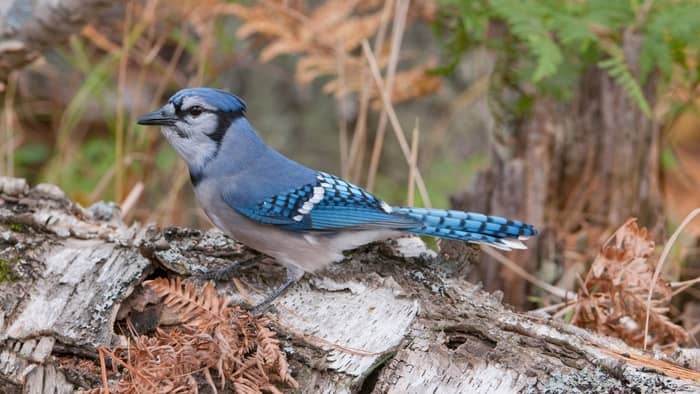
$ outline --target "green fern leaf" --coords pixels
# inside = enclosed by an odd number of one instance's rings
[[[627,64],[622,56],[614,56],[610,58],[599,62],[598,66],[607,71],[608,75],[616,81],[622,88],[631,100],[635,102],[640,109],[647,117],[651,117],[651,110],[639,84],[630,71]]]
[[[528,37],[528,45],[537,57],[537,64],[533,76],[533,81],[537,82],[548,76],[555,74],[563,59],[562,54],[559,48],[554,42],[553,40],[537,35]]]
[[[491,4],[495,15],[503,19],[507,23],[511,33],[526,44],[529,50],[535,57],[536,66],[532,77],[533,81],[537,82],[556,73],[563,60],[562,52],[551,36],[543,23],[551,17],[552,11],[544,3],[501,0],[493,0]]]

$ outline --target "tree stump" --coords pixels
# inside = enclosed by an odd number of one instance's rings
[[[640,223],[659,237],[663,236],[664,220],[659,182],[659,124],[644,114],[622,87],[600,68],[592,68],[582,74],[570,100],[562,102],[543,96],[534,96],[531,110],[526,117],[516,116],[516,103],[523,98],[522,88],[510,86],[508,81],[499,81],[498,70],[493,78],[494,112],[499,119],[491,146],[491,166],[477,176],[474,186],[470,190],[452,198],[451,205],[456,209],[483,212],[519,219],[535,225],[544,232],[529,244],[530,249],[513,255],[513,260],[530,273],[557,269],[565,272],[578,263],[578,270],[595,257],[605,232],[620,226],[630,217],[639,217]],[[524,280],[498,265],[489,257],[472,274],[471,280],[482,280],[487,290],[503,289],[505,302],[522,308],[528,304],[527,299],[531,292]],[[628,63],[635,74],[641,46],[640,36],[627,32],[622,46]],[[644,94],[653,106],[656,94],[656,79],[653,74],[644,85]],[[576,260],[572,255],[582,256]]]

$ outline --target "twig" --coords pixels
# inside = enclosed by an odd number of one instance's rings
[[[671,282],[671,287],[677,289],[672,293],[672,297],[678,295],[692,286],[697,283],[700,283],[700,277],[696,277],[696,278],[684,281],[676,282]]]
[[[577,297],[576,293],[551,285],[535,277],[527,272],[521,267],[514,262],[485,244],[482,249],[485,253],[492,257],[512,271],[524,279],[536,286],[558,297],[572,301],[576,301]]]
[[[102,392],[103,390],[103,394],[110,394],[109,391],[107,375],[106,368],[106,363],[104,355],[105,348],[101,345],[98,349],[99,358],[100,362],[100,366],[101,378],[103,387]]]
[[[570,311],[574,310],[577,304],[576,301],[568,301],[568,303],[561,309],[556,312],[551,316],[554,318],[563,318]],[[567,321],[568,324],[571,321]]]
[[[415,184],[415,176],[417,169],[418,152],[419,138],[419,122],[417,118],[416,123],[412,133],[411,150],[411,159],[409,165],[408,187],[407,198],[407,206],[414,206]]]
[[[134,206],[140,197],[144,189],[144,183],[140,181],[134,185],[129,193],[122,203],[120,204],[122,217],[126,217],[131,210]]]
[[[381,76],[377,62],[366,40],[362,43],[364,53],[369,63],[371,71],[379,90],[383,105],[387,113],[394,132],[396,136],[403,154],[406,161],[410,163],[410,149],[404,133],[390,99],[388,92],[384,87],[384,83]],[[423,202],[426,207],[432,207],[430,199],[428,195],[426,186],[419,170],[416,170],[416,183]]]
[[[536,309],[527,312],[530,313],[548,313],[552,311],[558,311],[562,308],[567,307],[575,303],[577,301],[573,300],[567,300],[558,303],[546,306]]]
[[[643,349],[647,349],[649,322],[650,317],[651,301],[654,289],[664,264],[676,240],[682,231],[696,216],[700,215],[700,208],[697,208],[688,214],[680,225],[666,243],[655,269],[649,289],[647,297],[646,308]]]
[[[189,177],[187,176],[188,172],[183,162],[177,164],[175,180],[172,181],[172,186],[165,201],[157,210],[149,220],[150,221],[156,221],[161,222],[166,216],[169,220],[169,224],[173,222],[173,215],[175,211],[175,208],[178,202],[178,197],[182,189]]]
[[[16,96],[18,75],[17,71],[10,74],[5,93],[4,108],[2,119],[4,124],[4,133],[2,146],[4,155],[0,163],[0,174],[10,176],[14,176],[14,168],[15,136],[13,130],[17,125],[16,118],[16,112],[14,107],[14,103]]]
[[[149,68],[148,66],[153,60],[167,40],[169,35],[164,34],[160,34],[157,41],[152,43],[152,34],[149,34],[145,40],[152,47],[149,51],[145,46],[139,55],[133,56],[141,66],[136,81],[136,86],[144,86]],[[127,124],[125,147],[125,151],[127,155],[134,150],[133,148],[137,143],[136,132],[137,124],[136,120],[137,112],[132,109],[142,108],[144,95],[138,93],[134,98],[133,104],[129,113],[129,118]],[[159,0],[149,0],[139,11],[140,17],[136,25],[137,28],[144,29],[148,26],[152,26],[155,18]],[[145,179],[145,173],[140,173],[141,180]],[[152,29],[149,33],[155,33]]]
[[[293,18],[296,19],[302,23],[307,24],[309,23],[309,19],[307,16],[293,8],[288,5],[287,2],[282,2],[285,4],[279,4],[276,2],[268,0],[261,0],[266,6],[280,10],[284,13]]]
[[[337,57],[336,58],[339,89],[339,93],[336,97],[336,104],[338,108],[339,133],[340,131],[339,140],[340,161],[341,173],[344,178],[348,175],[348,131],[347,122],[345,118],[345,113],[343,109],[343,103],[346,96],[345,61],[346,63],[345,52],[343,49],[343,45],[339,43],[339,44],[336,48]]]
[[[115,143],[115,200],[119,200],[123,197],[125,176],[123,166],[125,138],[125,127],[124,99],[126,87],[127,72],[127,68],[129,60],[129,50],[131,46],[129,37],[130,33],[130,28],[134,11],[134,1],[128,1],[126,8],[122,39],[122,48],[119,54],[118,76],[117,89],[116,106]]]
[[[393,93],[393,85],[401,46],[410,0],[400,0],[397,4],[396,16],[392,28],[392,36],[391,47],[387,69],[386,88]],[[367,185],[367,190],[372,192],[374,188],[379,162],[386,133],[387,119],[387,111],[383,108],[379,121],[377,131],[374,142],[368,172]]]
[[[359,155],[365,150],[361,148],[364,144],[366,138],[367,124],[367,117],[369,109],[369,103],[371,95],[371,79],[366,74],[366,69],[363,68],[362,79],[363,83],[361,92],[359,113],[349,152],[348,161],[348,173],[343,176],[348,176],[351,181],[359,182],[359,178],[362,167],[362,160],[359,160]],[[384,42],[389,18],[391,14],[393,0],[389,0],[384,5],[381,17],[380,27],[375,37],[374,48],[374,52],[379,53],[381,44]]]

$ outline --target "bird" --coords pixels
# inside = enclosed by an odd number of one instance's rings
[[[227,91],[208,87],[185,88],[175,93],[162,108],[138,117],[137,124],[149,126],[159,126],[164,137],[186,163],[197,200],[213,224],[247,246],[273,258],[286,267],[286,280],[254,309],[262,310],[306,273],[313,273],[344,259],[343,252],[373,242],[397,237],[408,233],[488,245],[504,250],[527,249],[522,241],[539,233],[534,226],[515,220],[473,212],[400,206],[392,206],[358,186],[329,173],[314,170],[283,155],[265,143],[246,117],[247,105],[241,98]]]

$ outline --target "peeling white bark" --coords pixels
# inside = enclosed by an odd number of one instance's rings
[[[697,381],[665,377],[658,369],[624,361],[645,355],[614,339],[601,337],[563,323],[509,311],[497,298],[462,280],[455,272],[465,271],[460,262],[446,261],[426,250],[417,238],[364,247],[322,274],[304,279],[276,302],[271,315],[302,393],[355,393],[360,391],[377,393],[566,392],[699,392]],[[96,346],[122,342],[112,329],[122,304],[121,318],[128,313],[139,324],[146,324],[158,315],[148,314],[148,299],[139,285],[153,270],[154,265],[186,275],[204,267],[223,267],[234,261],[255,260],[258,264],[237,276],[259,298],[283,279],[283,271],[268,259],[228,239],[219,232],[172,228],[161,230],[121,224],[112,205],[102,204],[86,210],[64,199],[61,191],[46,185],[31,189],[16,179],[0,178],[0,263],[10,267],[11,280],[0,282],[0,392],[67,392],[100,384],[94,370],[79,369],[76,363],[59,363],[58,358],[74,360],[95,356]],[[234,295],[232,282],[217,283],[220,291]]]
[[[341,373],[357,378],[363,377],[384,355],[398,347],[418,312],[418,301],[401,296],[402,290],[390,279],[370,278],[374,283],[369,285],[354,281],[339,283],[327,278],[312,281],[312,286],[304,285],[295,288],[277,302],[279,313],[280,325],[290,331],[321,339],[329,345],[321,347],[328,352],[326,367]]]

